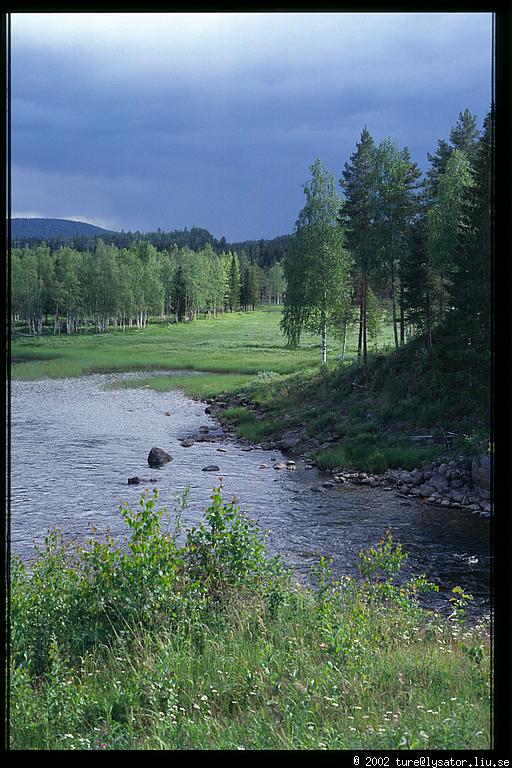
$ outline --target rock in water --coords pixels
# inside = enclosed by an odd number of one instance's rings
[[[210,465],[208,466],[203,468],[202,471],[220,471],[219,467],[216,465]]]
[[[172,457],[166,452],[162,449],[158,447],[153,447],[150,451],[147,459],[148,465],[152,468],[159,468],[171,461],[172,461]]]
[[[127,484],[129,485],[142,483],[141,482],[141,478],[137,477],[139,476],[133,476],[135,477],[128,478]]]

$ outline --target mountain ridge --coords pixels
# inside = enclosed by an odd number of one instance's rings
[[[115,234],[115,231],[107,229],[85,222],[68,219],[50,218],[28,218],[16,217],[11,219],[11,237],[13,241],[19,239],[51,239],[60,238],[64,239],[83,236],[98,236],[110,234]]]

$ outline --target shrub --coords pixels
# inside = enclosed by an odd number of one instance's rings
[[[37,674],[50,668],[52,644],[57,643],[70,658],[78,658],[91,648],[116,636],[128,636],[136,626],[152,629],[163,626],[191,625],[209,607],[211,600],[230,587],[266,582],[269,587],[279,570],[277,562],[266,558],[264,545],[256,526],[241,513],[235,502],[223,503],[220,488],[215,488],[203,523],[187,532],[185,545],[178,545],[178,531],[163,531],[162,520],[168,510],[156,508],[157,492],[142,494],[137,509],[122,504],[119,511],[132,534],[125,546],[117,544],[108,536],[103,542],[92,537],[83,545],[66,543],[58,530],[51,532],[37,551],[31,570],[16,557],[13,562],[11,599],[12,651],[14,664],[22,664]]]

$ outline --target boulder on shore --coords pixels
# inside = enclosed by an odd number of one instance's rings
[[[489,490],[491,482],[491,464],[489,455],[483,455],[473,460],[471,470],[471,478],[474,484],[481,488]]]
[[[290,437],[285,437],[277,442],[276,444],[279,449],[283,451],[290,451],[296,448],[300,444],[300,439],[297,437],[288,436]]]
[[[153,447],[150,451],[147,459],[148,465],[152,468],[159,468],[171,461],[172,461],[172,457],[168,453],[162,449],[158,447]]]

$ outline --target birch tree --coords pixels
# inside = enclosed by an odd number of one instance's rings
[[[324,367],[327,361],[327,329],[333,314],[337,312],[345,296],[345,286],[348,280],[349,257],[344,248],[343,235],[337,219],[341,202],[336,192],[334,176],[323,167],[318,158],[310,168],[311,178],[304,186],[306,204],[299,214],[288,253],[284,261],[284,272],[287,286],[284,299],[284,309],[281,326],[290,347],[298,346],[303,330],[308,330],[321,335],[321,362]]]

